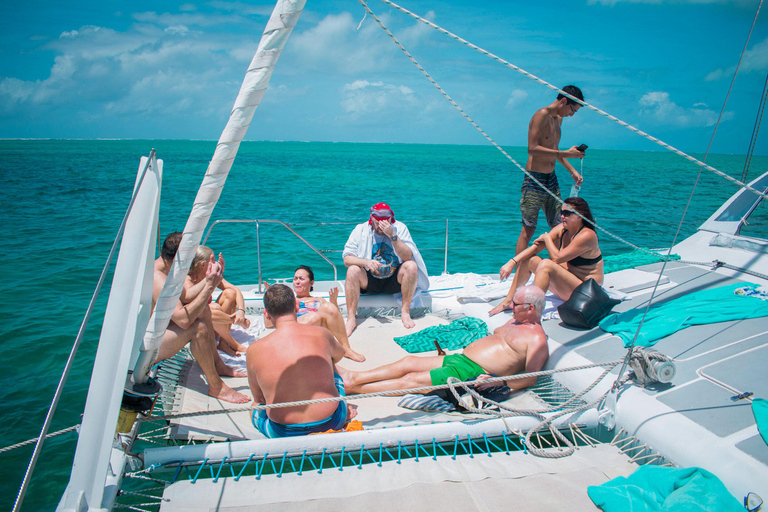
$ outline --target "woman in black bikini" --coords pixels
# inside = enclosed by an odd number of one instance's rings
[[[594,227],[594,221],[590,208],[584,199],[577,197],[565,199],[561,213],[562,223],[547,233],[542,234],[532,245],[518,254],[500,269],[500,280],[507,278],[517,266],[509,295],[488,314],[493,315],[509,308],[515,290],[520,286],[525,285],[532,272],[534,276],[534,284],[545,292],[549,289],[560,299],[567,300],[578,285],[591,278],[602,286],[604,277],[602,257]],[[546,248],[549,254],[548,260],[535,255]],[[573,212],[577,212],[587,220],[586,222]]]

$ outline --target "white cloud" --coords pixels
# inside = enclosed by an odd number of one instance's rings
[[[368,71],[382,71],[388,68],[393,59],[402,59],[401,52],[370,17],[358,28],[360,20],[348,12],[337,14],[330,14],[326,16],[312,28],[295,34],[292,39],[290,49],[304,65],[319,68],[329,68],[347,75],[353,75]],[[398,36],[407,48],[414,48],[432,30],[416,22],[397,31]],[[389,15],[383,15],[379,17],[387,27],[391,21]]]
[[[366,80],[357,80],[343,86],[343,98],[341,102],[342,109],[353,116],[353,118],[386,110],[401,110],[403,104],[413,106],[417,103],[413,92],[409,87],[401,85],[387,84],[380,81],[376,82],[370,82]]]
[[[227,83],[229,75],[241,77],[244,70],[243,61],[247,62],[253,56],[240,53],[244,45],[253,50],[256,44],[234,45],[228,39],[236,36],[216,34],[204,37],[199,33],[192,33],[186,25],[156,26],[144,24],[131,26],[125,33],[102,27],[88,26],[65,32],[57,39],[47,44],[45,48],[57,52],[47,79],[26,81],[11,77],[0,80],[0,110],[10,112],[25,108],[32,112],[44,107],[49,109],[73,107],[85,118],[92,119],[113,113],[129,115],[141,112],[159,112],[180,111],[183,104],[194,105],[190,112],[196,111],[199,105],[213,104],[225,105],[237,87]],[[221,104],[210,99],[222,95]]]
[[[710,109],[700,107],[699,104],[691,108],[682,107],[671,101],[668,92],[649,92],[642,96],[639,102],[641,109],[640,114],[644,116],[648,116],[661,123],[678,127],[705,127],[712,126],[717,122],[718,113]],[[733,112],[725,112],[723,119],[731,119],[733,116]]]
[[[206,27],[216,25],[239,23],[245,21],[240,15],[216,15],[197,13],[183,13],[179,14],[148,12],[134,13],[131,17],[140,22],[163,26],[172,26],[177,25]]]
[[[744,57],[739,72],[746,73],[754,71],[765,73],[768,69],[768,37],[761,42],[755,45],[744,53]],[[729,68],[723,68],[712,71],[704,79],[710,81],[718,80],[722,78],[726,78],[730,79],[735,71],[736,65]]]
[[[179,35],[183,35],[189,32],[189,30],[186,26],[182,25],[176,25],[165,28],[164,31],[169,34]]]
[[[506,108],[512,110],[524,103],[528,97],[528,93],[525,91],[520,89],[516,89],[511,93],[509,98],[506,104]]]

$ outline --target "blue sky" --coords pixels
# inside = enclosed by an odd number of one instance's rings
[[[131,138],[218,139],[273,3],[142,1],[30,1],[1,3],[0,17],[0,138]],[[757,9],[758,0],[640,1],[605,0],[531,2],[527,1],[402,0],[400,4],[555,85],[579,84],[589,102],[687,152],[705,151]],[[310,0],[279,62],[268,91],[246,137],[250,140],[286,140],[484,144],[485,140],[438,93],[369,17],[357,31],[364,12],[356,0]],[[441,86],[495,139],[503,145],[525,145],[528,120],[535,111],[554,100],[554,92],[420,24],[376,0],[368,3]],[[744,154],[751,136],[768,67],[768,9],[765,5],[756,25],[712,151]],[[660,149],[596,113],[583,110],[564,123],[562,147],[585,142],[595,149]],[[768,155],[768,127],[763,127],[756,153]]]

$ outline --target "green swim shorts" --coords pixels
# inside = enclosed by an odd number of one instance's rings
[[[432,385],[441,385],[447,382],[448,377],[454,377],[462,381],[466,381],[477,377],[485,372],[485,370],[463,354],[452,354],[444,357],[442,367],[431,370],[430,374]]]

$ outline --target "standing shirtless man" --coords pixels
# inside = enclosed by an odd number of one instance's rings
[[[565,151],[558,150],[561,134],[561,127],[563,118],[573,116],[582,105],[560,93],[552,104],[537,111],[529,122],[528,141],[528,149],[529,157],[525,167],[539,182],[560,199],[560,190],[555,171],[556,160],[568,170],[577,185],[581,185],[583,178],[567,160],[569,158],[584,158],[584,152],[578,150],[576,145]],[[543,209],[550,229],[560,224],[560,202],[552,197],[526,174],[521,191],[521,210],[523,226],[516,245],[515,254],[518,254],[527,248],[536,228],[539,210]],[[563,87],[563,91],[583,101],[583,95],[580,89],[573,85]]]
[[[366,371],[356,372],[338,368],[349,393],[365,393],[406,389],[425,386],[445,384],[449,376],[465,381],[475,378],[481,380],[489,378],[493,375],[503,376],[540,371],[548,359],[547,337],[541,325],[541,316],[545,303],[544,293],[537,286],[524,286],[517,289],[512,300],[513,319],[495,330],[494,334],[474,341],[464,349],[463,353],[444,356],[407,356],[397,362]],[[536,384],[536,377],[509,380],[504,383],[511,389],[522,389]]]

